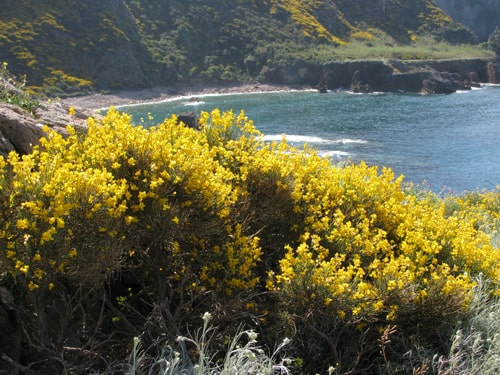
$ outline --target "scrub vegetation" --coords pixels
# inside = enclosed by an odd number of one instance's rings
[[[10,363],[40,373],[145,373],[192,374],[235,373],[235,368],[256,368],[265,373],[327,374],[362,373],[396,374],[401,373],[493,373],[499,368],[497,332],[494,315],[498,310],[500,199],[500,190],[442,197],[406,184],[389,169],[357,164],[337,166],[308,149],[296,150],[285,141],[266,143],[245,113],[221,112],[201,113],[199,131],[188,127],[173,117],[156,121],[157,125],[147,129],[131,123],[131,117],[111,108],[102,119],[89,119],[86,131],[80,133],[68,126],[68,138],[49,130],[33,153],[21,157],[14,152],[0,162],[0,284],[11,293],[23,344],[23,355]]]

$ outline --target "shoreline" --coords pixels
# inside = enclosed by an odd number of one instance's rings
[[[117,91],[104,94],[100,93],[64,98],[59,99],[63,104],[92,110],[99,110],[108,108],[112,106],[119,107],[133,105],[147,104],[179,99],[185,97],[192,97],[214,95],[237,94],[272,92],[285,92],[310,89],[314,89],[312,87],[302,86],[295,86],[264,84],[259,84],[247,84],[227,86],[201,87],[158,87],[143,89]]]
[[[95,112],[107,109],[112,106],[117,107],[131,106],[164,102],[185,98],[191,99],[195,99],[206,96],[234,94],[234,95],[258,93],[284,92],[301,91],[318,91],[318,89],[311,86],[301,85],[255,84],[244,84],[236,85],[199,87],[191,86],[181,87],[157,87],[133,90],[125,90],[107,93],[96,93],[78,96],[62,98],[56,100],[67,107],[72,106]],[[491,86],[500,86],[500,84],[485,83],[481,83],[480,88]]]

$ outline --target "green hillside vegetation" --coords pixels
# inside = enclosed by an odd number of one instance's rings
[[[293,62],[299,58],[311,62],[322,62],[338,58],[417,58],[484,57],[490,53],[474,43],[474,37],[468,30],[452,21],[430,0],[335,1],[219,0],[163,1],[159,0],[87,1],[54,1],[4,0],[0,17],[0,54],[15,74],[26,74],[29,86],[35,90],[63,94],[100,89],[136,88],[162,84],[258,80],[275,67]]]

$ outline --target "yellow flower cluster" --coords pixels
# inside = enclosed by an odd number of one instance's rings
[[[259,259],[258,237],[244,232],[241,225],[233,222],[233,213],[241,194],[238,184],[245,174],[238,166],[250,163],[250,154],[257,151],[258,133],[245,116],[215,111],[202,117],[204,125],[202,133],[179,125],[175,116],[150,129],[132,125],[130,116],[111,109],[101,122],[89,118],[86,134],[78,134],[71,127],[67,138],[46,129],[47,136],[31,155],[20,158],[14,153],[0,163],[2,209],[0,244],[4,250],[0,256],[0,271],[26,275],[31,282],[29,290],[34,290],[44,281],[48,286],[57,273],[63,272],[82,281],[95,282],[121,266],[129,254],[144,254],[167,258],[170,254],[177,257],[162,262],[169,264],[161,269],[177,276],[187,269],[193,270],[195,282],[214,286],[213,278],[223,268],[220,289],[228,291],[253,288],[259,280],[252,271]],[[207,272],[205,264],[209,259],[211,266]]]
[[[297,165],[295,171],[295,187],[293,194],[296,212],[303,217],[298,242],[293,246],[288,246],[284,257],[279,263],[279,273],[272,273],[267,287],[285,292],[290,300],[302,300],[305,305],[313,303],[332,307],[339,317],[396,319],[398,312],[410,310],[417,304],[422,306],[436,304],[436,299],[457,301],[455,306],[446,306],[452,309],[465,309],[471,295],[475,275],[481,273],[491,280],[500,281],[500,252],[492,246],[491,235],[486,231],[478,230],[477,220],[472,220],[468,208],[471,204],[455,198],[468,214],[449,215],[444,202],[434,197],[419,199],[402,189],[402,177],[395,179],[390,170],[367,166],[363,163],[342,168],[331,167],[317,157],[310,156],[301,169]],[[498,209],[498,192],[481,195],[483,201],[497,200],[489,206]],[[478,211],[483,213],[488,210],[482,207]]]
[[[403,187],[403,177],[395,178],[391,170],[362,164],[337,167],[311,150],[295,150],[285,142],[267,144],[244,113],[214,111],[201,114],[199,132],[179,124],[175,116],[150,129],[133,125],[130,117],[111,108],[102,120],[89,119],[86,131],[81,134],[70,128],[66,138],[47,130],[47,136],[32,154],[20,158],[14,153],[6,160],[0,159],[0,274],[9,273],[24,280],[29,290],[52,289],[59,273],[80,282],[95,282],[129,264],[149,268],[141,272],[171,286],[188,285],[191,291],[213,290],[226,296],[267,288],[276,291],[292,304],[329,311],[335,319],[371,319],[394,320],[420,306],[420,311],[446,300],[448,312],[466,309],[475,275],[480,273],[497,283],[500,277],[500,258],[497,241],[500,225],[500,192],[491,192],[439,199],[431,194],[420,198]]]

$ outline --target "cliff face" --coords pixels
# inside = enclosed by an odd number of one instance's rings
[[[495,30],[496,27],[500,27],[500,0],[436,0],[436,3],[449,15],[457,21],[474,31],[481,41],[486,41],[491,33]]]

